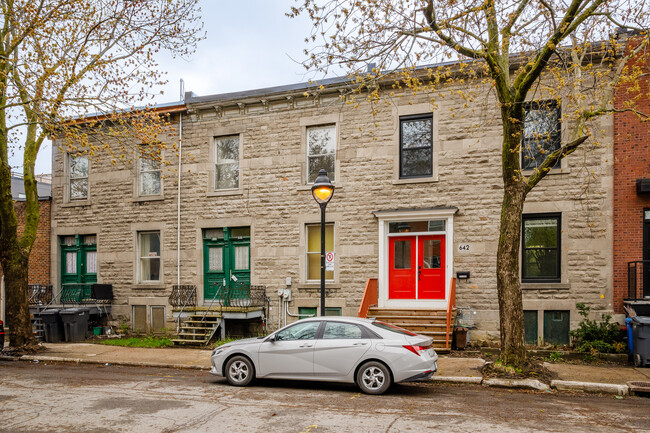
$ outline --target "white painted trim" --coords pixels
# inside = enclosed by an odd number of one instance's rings
[[[454,250],[453,232],[454,234],[453,217],[457,211],[456,207],[443,209],[417,210],[399,210],[388,212],[383,212],[376,214],[378,221],[379,251],[378,308],[421,308],[446,309],[451,289],[451,277],[453,276]],[[445,300],[390,300],[388,296],[388,260],[389,254],[388,249],[389,241],[388,226],[389,222],[426,220],[443,218],[446,222],[445,241],[445,260],[446,264],[445,275]],[[444,233],[438,232],[428,232],[421,235],[439,235]],[[416,233],[408,233],[413,236]]]

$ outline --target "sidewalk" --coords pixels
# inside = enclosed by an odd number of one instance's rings
[[[134,348],[83,343],[43,343],[46,349],[36,355],[27,355],[18,359],[26,361],[53,362],[68,362],[157,367],[182,368],[209,370],[211,351],[205,349],[183,348],[164,348],[160,349]],[[622,395],[629,394],[629,382],[641,382],[650,388],[650,368],[635,368],[631,366],[620,366],[616,365],[596,366],[582,364],[548,363],[547,367],[559,376],[554,389],[606,392]],[[442,355],[439,359],[439,370],[433,379],[439,381],[481,384],[495,386],[544,390],[549,388],[543,384],[528,386],[532,382],[501,379],[483,379],[479,370],[484,363],[484,359],[476,358],[455,357]]]

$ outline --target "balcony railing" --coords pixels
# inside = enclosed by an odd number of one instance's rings
[[[52,285],[28,285],[28,299],[29,305],[34,306],[41,306],[50,304],[52,302],[53,294],[53,290]]]
[[[628,262],[628,296],[627,300],[641,300],[650,298],[650,260],[643,260],[637,261]]]
[[[112,304],[113,296],[112,284],[90,284],[68,283],[62,285],[62,287],[59,299],[60,303],[64,305],[67,304],[82,305],[93,304]]]

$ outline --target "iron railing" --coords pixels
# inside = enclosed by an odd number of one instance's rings
[[[639,300],[650,297],[650,260],[643,260],[637,261],[628,262],[628,296],[627,300]]]
[[[53,296],[53,285],[28,285],[28,299],[29,305],[34,306],[39,306],[48,305],[52,302]]]
[[[98,304],[110,304],[113,299],[112,285],[108,284],[95,284],[73,283],[67,283],[62,285],[59,300],[62,305],[69,304],[79,305]]]
[[[171,294],[169,297],[169,302],[172,307],[178,307],[195,306],[197,305],[196,286],[194,285],[173,285]]]

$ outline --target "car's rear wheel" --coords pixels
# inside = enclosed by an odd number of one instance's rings
[[[236,386],[247,386],[253,379],[255,374],[253,365],[249,359],[243,356],[236,356],[227,361],[225,374],[226,378],[231,385]]]
[[[382,362],[370,361],[362,365],[357,374],[357,384],[364,393],[377,395],[386,392],[391,385],[392,381],[389,369]]]

